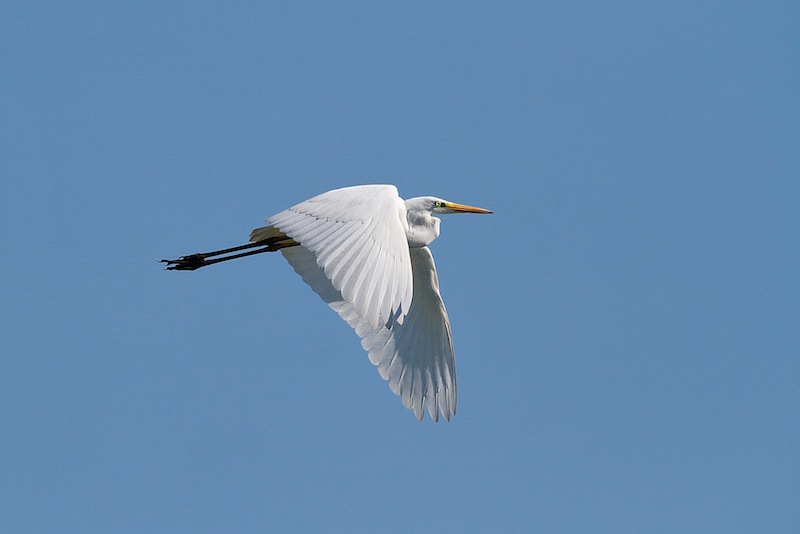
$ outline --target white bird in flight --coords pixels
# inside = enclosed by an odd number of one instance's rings
[[[449,320],[441,297],[433,258],[428,246],[440,234],[440,220],[435,215],[454,213],[493,213],[486,209],[463,205],[428,196],[402,200],[394,185],[363,185],[332,190],[300,203],[267,219],[269,225],[252,230],[249,244],[227,249],[183,256],[175,260],[161,260],[169,270],[191,270],[236,258],[278,250],[311,288],[356,331],[370,359],[390,388],[419,419],[423,418],[426,404],[432,420],[438,421],[440,411],[447,421],[455,413],[457,389],[454,357]]]

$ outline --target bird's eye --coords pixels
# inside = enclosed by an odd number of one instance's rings
[[[438,208],[444,208],[445,206],[445,202],[441,201],[436,201],[435,203],[435,207]]]

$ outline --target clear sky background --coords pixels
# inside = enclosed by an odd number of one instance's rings
[[[796,1],[738,2],[11,2],[0,7],[0,251],[0,352],[0,532],[58,532],[787,532],[800,530],[800,8]],[[364,183],[395,183],[404,197],[431,195],[495,210],[495,216],[447,216],[433,250],[453,328],[459,379],[458,413],[451,422],[417,421],[380,378],[351,330],[306,286],[279,255],[264,255],[195,272],[165,272],[157,259],[240,244],[269,215],[331,188]]]

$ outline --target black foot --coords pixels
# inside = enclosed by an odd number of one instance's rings
[[[183,256],[175,260],[169,260],[163,259],[159,262],[167,264],[166,270],[194,270],[212,264],[212,263],[205,259],[205,255],[199,253],[194,255]]]

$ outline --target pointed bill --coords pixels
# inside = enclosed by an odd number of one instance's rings
[[[482,208],[465,205],[452,202],[446,202],[445,207],[449,210],[454,212],[463,213],[493,214],[493,212],[489,210]]]

